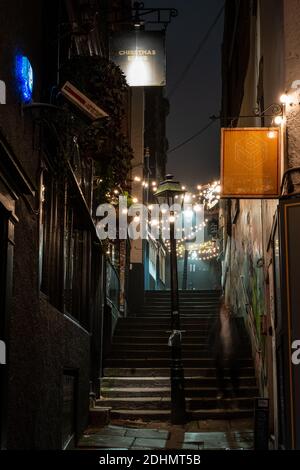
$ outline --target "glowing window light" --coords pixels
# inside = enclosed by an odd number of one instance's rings
[[[27,102],[31,101],[32,97],[33,85],[33,71],[30,63],[27,57],[19,54],[16,58],[16,78],[18,83],[18,87],[21,95],[22,101]]]

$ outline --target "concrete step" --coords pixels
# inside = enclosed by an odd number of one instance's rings
[[[128,351],[112,350],[109,356],[109,359],[136,359],[140,360],[144,359],[150,361],[153,359],[166,359],[170,360],[171,356],[171,351],[169,350],[162,351],[144,350],[138,350],[136,351],[132,350]],[[199,350],[190,351],[182,351],[182,359],[185,360],[191,359],[195,360],[210,359],[214,359],[212,355],[211,351]],[[250,356],[248,352],[240,352],[238,357],[241,359],[248,358],[250,359]]]
[[[104,378],[115,377],[121,377],[130,379],[135,377],[136,378],[141,378],[150,377],[148,378],[170,377],[170,366],[164,367],[104,367]],[[200,367],[199,365],[196,367],[185,367],[184,372],[185,377],[194,377],[211,378],[215,378],[216,374],[215,367]],[[252,363],[251,366],[245,367],[247,366],[242,367],[239,372],[239,377],[254,377],[254,368]]]
[[[139,368],[143,367],[156,368],[164,368],[170,366],[170,358],[154,358],[148,359],[140,358],[112,358],[104,360],[104,366],[112,368]],[[214,368],[214,360],[206,358],[182,358],[183,367],[193,368],[197,367],[202,368]],[[239,359],[238,362],[240,367],[251,367],[252,363],[252,359]]]
[[[169,326],[171,319],[171,315],[167,318],[162,318],[159,316],[150,315],[150,316],[143,315],[139,316],[129,316],[125,318],[120,318],[118,321],[118,325],[133,325],[131,326],[138,325],[144,326],[147,325],[165,325]],[[218,317],[214,316],[209,317],[195,316],[185,317],[181,320],[181,323],[187,326],[193,327],[195,325],[211,325],[212,321],[213,321]]]
[[[141,388],[145,387],[149,389],[157,387],[160,388],[168,388],[170,385],[170,377],[125,377],[113,376],[111,377],[104,377],[101,382],[103,388]],[[185,376],[185,387],[194,388],[213,388],[217,387],[217,380],[215,375],[211,377],[191,376]],[[254,375],[250,376],[239,377],[240,387],[256,387],[256,379]],[[226,382],[228,386],[230,381],[229,377],[227,377]]]
[[[114,398],[111,397],[107,398],[102,398],[96,401],[96,406],[101,406],[112,407],[113,410],[118,409],[131,409],[138,410],[136,409],[169,410],[171,407],[171,402],[170,397],[130,397],[122,398],[118,397]],[[215,397],[186,397],[186,410],[209,409],[219,409],[226,410],[233,407],[236,409],[249,409],[253,407],[254,399],[248,397],[216,399]]]
[[[142,321],[138,322],[118,321],[117,327],[116,327],[115,331],[124,330],[147,330],[152,329],[162,331],[167,331],[171,329],[171,323],[170,319],[162,320],[159,319],[152,322],[148,321],[143,323]],[[185,330],[202,330],[206,331],[211,330],[211,323],[206,320],[198,321],[197,322],[197,318],[194,322],[186,323],[182,320],[180,323],[181,328]]]
[[[208,410],[209,409],[204,409],[190,410],[188,413],[188,418],[190,421],[201,420],[231,420],[240,419],[253,418],[254,414],[253,407],[252,406],[247,409],[243,409],[237,408],[232,407],[227,409],[221,409],[217,408]]]
[[[219,309],[220,308],[219,304],[212,300],[210,302],[209,300],[203,301],[188,301],[182,300],[184,301],[179,301],[179,308],[184,310],[192,307],[205,308]],[[142,305],[144,309],[153,307],[164,308],[171,308],[171,302],[166,301],[146,302]]]
[[[187,420],[191,421],[200,420],[228,420],[252,418],[253,416],[253,408],[241,410],[232,408],[227,410],[222,409],[206,410],[195,410],[187,412]],[[136,410],[116,409],[111,411],[111,415],[112,419],[127,420],[138,420],[146,422],[151,421],[170,421],[171,416],[169,410]]]
[[[180,296],[185,295],[189,296],[194,295],[214,295],[219,297],[220,299],[221,294],[221,290],[185,290],[179,289],[179,292],[178,290]],[[170,293],[170,289],[166,290],[146,290],[145,293],[145,297],[150,296],[155,296],[155,297],[159,295],[163,296],[166,295],[171,295]]]
[[[219,304],[213,301],[209,301],[201,302],[196,301],[190,302],[186,301],[182,301],[180,302],[179,303],[179,309],[181,310],[185,310],[191,308],[195,308],[210,309],[219,310],[220,307]],[[144,303],[142,309],[153,308],[158,307],[156,308],[161,308],[170,309],[171,307],[171,303],[166,301],[165,302],[162,301],[158,302]]]
[[[199,309],[194,310],[188,309],[190,310],[180,310],[180,318],[182,319],[185,317],[196,316],[194,317],[206,318],[210,319],[211,318],[217,318],[218,312],[216,311],[208,310],[200,312]],[[171,309],[163,310],[161,310],[153,308],[146,311],[142,311],[141,315],[158,317],[163,318],[170,318],[171,316]]]
[[[165,336],[170,334],[171,330],[170,328],[164,329],[153,326],[146,328],[147,327],[136,329],[138,328],[121,328],[117,327],[115,331],[115,336],[128,336],[129,334],[136,337],[143,336],[141,337],[147,336],[154,337]],[[207,335],[209,328],[199,328],[199,327],[192,329],[186,328],[188,329],[183,330],[183,327],[181,328],[183,337],[188,336],[192,336],[196,337],[200,339],[202,337]]]
[[[115,409],[111,411],[110,415],[112,419],[131,421],[130,420],[136,421],[137,420],[145,422],[154,421],[163,421],[161,422],[169,421],[171,417],[169,410],[149,410],[145,409],[145,410],[140,409],[136,410],[120,409]]]
[[[179,306],[186,305],[196,305],[203,306],[207,305],[208,306],[212,306],[219,307],[220,303],[214,299],[198,299],[194,298],[196,299],[179,299]],[[143,305],[148,306],[153,306],[157,305],[170,306],[171,304],[171,300],[167,299],[154,299],[152,300],[148,300],[144,301]]]
[[[171,332],[166,332],[165,334],[161,334],[156,336],[151,336],[145,332],[138,334],[137,333],[133,334],[128,330],[127,334],[119,334],[115,336],[113,340],[114,344],[117,343],[132,342],[139,343],[143,341],[154,344],[168,344],[168,339]],[[200,336],[194,335],[191,333],[182,333],[183,343],[196,343],[197,341],[200,343],[205,343],[207,340],[207,335],[204,334]]]
[[[127,330],[125,331],[121,330],[114,336],[113,341],[121,339],[125,337],[130,337],[135,339],[135,342],[139,342],[143,341],[148,338],[156,338],[157,340],[161,339],[163,341],[168,339],[171,333],[171,330],[162,331],[158,332],[153,332],[153,330],[146,330],[142,331],[132,330]],[[182,330],[182,341],[184,342],[189,339],[193,338],[195,343],[208,343],[208,338],[209,332],[204,330],[201,335],[190,331]],[[142,340],[136,341],[139,337]],[[148,341],[149,344],[153,341]],[[155,340],[154,343],[158,343]]]
[[[214,298],[215,297],[198,297],[194,296],[196,297],[179,297],[179,303],[182,304],[193,304],[195,303],[200,305],[206,303],[210,304],[219,305],[219,300]],[[171,297],[153,297],[153,299],[146,299],[144,303],[146,304],[144,305],[149,305],[166,304],[171,305]]]
[[[194,316],[196,315],[200,318],[206,319],[207,318],[216,318],[219,313],[219,309],[205,308],[196,308],[188,307],[190,308],[180,309],[180,317]],[[171,307],[162,308],[162,307],[143,308],[141,312],[141,316],[155,316],[159,317],[164,316],[171,317]]]
[[[101,387],[101,396],[104,398],[129,398],[136,397],[140,398],[145,397],[170,397],[171,393],[170,386],[166,387]],[[216,399],[218,392],[218,387],[189,387],[185,386],[185,396],[188,398],[212,398]],[[239,398],[247,398],[245,397],[253,398],[258,395],[258,390],[256,386],[248,386],[244,387],[240,387],[237,396]]]
[[[168,351],[170,352],[170,348],[164,340],[160,343],[153,343],[146,341],[145,342],[133,343],[128,342],[128,343],[122,342],[124,343],[113,343],[112,349],[113,353],[118,351],[122,353],[124,351],[140,351],[149,350],[158,352],[159,351],[163,352]],[[191,351],[205,352],[210,350],[207,341],[200,342],[196,343],[182,343],[182,351],[185,352],[193,352]],[[248,352],[250,357],[251,350],[249,345],[245,344],[239,351]]]
[[[210,304],[219,305],[219,299],[212,297],[206,296],[208,297],[200,297],[196,296],[192,297],[184,297],[180,296],[179,299],[180,304],[191,304],[196,303],[201,305],[202,304],[208,303]],[[154,297],[151,299],[146,299],[144,303],[147,305],[166,304],[171,305],[171,297]]]
[[[150,336],[146,334],[131,335],[129,331],[127,336],[123,335],[114,336],[113,340],[113,344],[117,344],[125,342],[140,342],[141,340],[145,340],[145,342],[159,344],[167,344],[170,333],[166,333],[165,335],[154,336]],[[207,340],[207,335],[202,335],[201,337],[190,334],[184,334],[183,339],[184,343],[194,343],[198,341],[202,343]]]
[[[127,319],[122,319],[118,320],[118,326],[127,326],[127,325],[132,327],[136,326],[137,328],[144,327],[150,328],[152,325],[160,330],[163,325],[170,326],[172,318],[171,316],[171,312],[167,313],[169,314],[159,315],[154,314],[141,315],[138,317],[131,317]],[[188,316],[184,315],[180,315],[180,324],[192,328],[198,325],[198,328],[203,328],[203,326],[210,328],[217,322],[218,316],[209,314],[205,315],[197,315],[192,314]]]

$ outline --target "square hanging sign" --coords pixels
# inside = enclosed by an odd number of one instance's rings
[[[151,86],[166,86],[166,62],[165,39],[165,33],[160,31],[151,31],[135,30],[135,31],[115,33],[110,37],[110,60],[120,67],[126,77],[128,85],[132,87],[140,86],[144,87]]]
[[[280,179],[281,175],[280,162],[280,128],[223,128],[221,131],[221,186],[222,188],[221,197],[226,198],[277,198],[280,194]]]

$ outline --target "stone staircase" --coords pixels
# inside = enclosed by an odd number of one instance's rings
[[[141,314],[119,320],[115,331],[111,353],[105,361],[104,376],[102,380],[101,399],[96,403],[100,406],[111,407],[111,417],[115,419],[170,420],[170,349],[167,344],[170,331],[170,292],[150,291],[145,294],[145,303]],[[240,358],[240,390],[238,398],[217,399],[217,391],[214,363],[207,345],[209,331],[219,312],[219,293],[215,291],[180,291],[181,328],[183,331],[182,352],[185,380],[186,406],[189,420],[247,418],[253,416],[253,399],[257,394],[255,375],[249,345],[245,335],[245,346]]]

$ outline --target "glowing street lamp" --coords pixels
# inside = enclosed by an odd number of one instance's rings
[[[182,341],[180,325],[179,300],[178,284],[177,255],[175,233],[174,227],[175,223],[175,217],[174,210],[170,209],[170,256],[171,260],[170,267],[171,289],[171,327],[172,331],[169,340],[172,355],[171,362],[171,422],[174,424],[183,424],[186,420],[184,383],[184,373],[182,364],[181,343]],[[154,195],[160,204],[165,203],[171,208],[174,204],[176,196],[183,195],[185,191],[182,188],[180,183],[173,180],[173,175],[167,175],[165,180],[159,184],[157,191]]]

